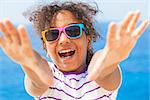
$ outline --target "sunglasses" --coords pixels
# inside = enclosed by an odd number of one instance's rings
[[[78,23],[80,24],[73,24],[66,26],[62,28],[52,28],[42,31],[42,36],[44,41],[47,42],[45,41],[52,42],[57,41],[60,37],[63,31],[64,34],[65,32],[66,37],[72,39],[76,39],[81,37],[82,35],[82,31],[84,30],[87,36],[88,34],[88,33],[84,24],[82,23]]]

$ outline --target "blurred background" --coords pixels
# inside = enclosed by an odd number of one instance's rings
[[[149,88],[150,79],[149,74],[150,76],[150,53],[149,46],[150,40],[149,42],[150,32],[150,27],[148,27],[138,41],[135,47],[128,58],[124,61],[120,63],[120,64],[122,71],[122,84],[119,90],[117,100],[149,100],[150,98],[150,86]],[[126,14],[130,11],[140,10],[142,14],[140,20],[138,24],[144,19],[149,19],[150,22],[150,1],[148,0],[99,0],[95,1],[91,0],[84,0],[81,2],[86,2],[94,5],[95,3],[93,2],[96,2],[99,8],[103,13],[99,13],[95,18],[97,22],[94,23],[97,30],[103,37],[102,39],[98,39],[96,43],[93,43],[94,51],[96,51],[103,48],[105,44],[108,25],[111,21],[113,21],[118,22],[122,20]],[[19,65],[10,60],[4,53],[0,48],[0,100],[32,100],[33,98],[26,93],[24,86],[24,73]],[[22,14],[25,11],[31,7],[37,4],[44,3],[52,2],[52,0],[0,0],[0,21],[7,17],[13,22],[16,27],[20,24],[24,24],[27,27],[33,47],[36,50],[43,56],[46,58],[46,54],[42,48],[42,45],[38,36],[36,36],[31,24]],[[58,0],[62,2],[66,0]],[[78,0],[76,1],[80,1],[82,0]],[[0,35],[2,34],[1,32]]]

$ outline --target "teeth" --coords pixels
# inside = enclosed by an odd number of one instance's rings
[[[67,49],[69,50],[64,50],[58,52],[60,53],[65,53],[70,52],[75,50]]]

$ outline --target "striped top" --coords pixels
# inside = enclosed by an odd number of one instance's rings
[[[114,91],[108,91],[101,87],[94,81],[87,81],[87,75],[88,75],[87,71],[80,73],[76,73],[72,72],[68,73],[63,73],[57,69],[53,63],[49,62],[49,64],[52,70],[54,76],[54,80],[55,82],[53,86],[49,87],[49,89],[44,93],[40,96],[39,97],[35,97],[36,100],[116,100],[116,96],[117,96],[118,89],[117,89]]]

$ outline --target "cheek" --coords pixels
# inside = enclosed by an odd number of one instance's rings
[[[80,44],[80,48],[83,52],[87,50],[87,43],[85,42],[81,43]]]
[[[81,57],[85,56],[86,58],[87,47],[87,43],[86,39],[82,40],[81,40],[76,43],[77,44],[79,56],[83,56]]]
[[[47,52],[51,59],[52,58],[53,60],[53,57],[56,57],[56,44],[52,44],[46,43],[46,46]]]

